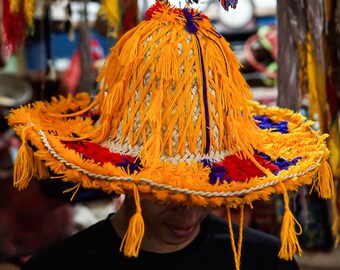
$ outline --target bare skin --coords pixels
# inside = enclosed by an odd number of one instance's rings
[[[142,242],[141,249],[145,251],[160,253],[168,253],[180,250],[190,244],[197,236],[200,230],[200,223],[206,216],[210,210],[209,208],[194,207],[190,208],[174,205],[165,205],[146,200],[142,200],[141,203],[142,213],[145,225],[145,230],[144,237]],[[126,232],[130,218],[135,212],[134,198],[126,197],[123,203],[115,215],[111,219],[112,224],[118,235],[122,238]]]

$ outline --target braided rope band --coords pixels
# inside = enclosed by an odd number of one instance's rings
[[[251,193],[255,191],[259,191],[264,189],[268,187],[273,187],[281,181],[276,179],[247,189],[243,189],[239,191],[219,192],[210,192],[200,191],[183,188],[174,187],[164,184],[156,183],[152,180],[141,178],[143,179],[139,179],[139,183],[147,185],[159,189],[165,189],[174,192],[181,193],[187,195],[199,195],[205,197],[237,197],[246,195]],[[55,152],[51,146],[45,134],[42,130],[38,130],[38,133],[40,136],[44,145],[50,154],[59,161],[71,168],[79,171],[85,175],[93,179],[99,180],[110,181],[118,181],[133,182],[136,180],[131,177],[126,177],[108,176],[99,174],[95,174],[88,171],[84,169],[79,166],[69,162]],[[297,173],[288,175],[282,178],[281,182],[287,181],[287,180],[304,175],[316,169],[318,165],[322,159],[322,154],[315,164],[308,169],[304,171]]]

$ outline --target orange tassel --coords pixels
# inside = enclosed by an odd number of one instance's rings
[[[125,256],[130,257],[138,257],[139,252],[142,241],[144,234],[145,226],[144,228],[144,223],[142,215],[142,211],[140,205],[140,200],[137,186],[134,186],[134,196],[136,208],[136,213],[131,217],[128,228],[123,239],[120,247],[120,251],[124,250],[123,251]]]
[[[29,130],[33,128],[33,126],[29,125],[30,126],[23,127],[21,131],[21,134],[22,144],[19,149],[14,165],[13,185],[20,190],[27,188],[28,185],[30,181],[33,177],[33,172],[31,168],[33,167],[33,151],[30,146],[27,145],[27,134]]]
[[[326,160],[322,160],[321,164],[318,170],[317,178],[315,181],[315,187],[321,197],[325,199],[331,199],[334,194],[334,182],[331,169],[329,164]]]
[[[283,196],[284,198],[284,206],[285,210],[283,218],[280,236],[281,240],[281,248],[279,252],[279,257],[286,260],[292,260],[294,255],[297,251],[300,256],[302,255],[302,250],[296,237],[302,233],[302,227],[295,218],[290,209],[289,204],[289,198],[288,193],[283,183],[282,186],[284,190]],[[299,226],[300,232],[296,232],[295,225]]]

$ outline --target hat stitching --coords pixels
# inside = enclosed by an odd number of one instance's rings
[[[225,150],[211,150],[209,154],[194,154],[186,150],[183,156],[179,154],[172,156],[162,155],[160,158],[161,161],[166,160],[174,164],[179,164],[177,163],[184,162],[189,163],[193,161],[197,162],[203,160],[210,160],[216,162],[221,161],[227,156],[232,155],[231,151]],[[106,140],[100,144],[102,147],[106,148],[112,152],[134,156],[137,156],[143,146],[132,146],[128,143],[120,144],[120,138],[112,139],[111,137]]]

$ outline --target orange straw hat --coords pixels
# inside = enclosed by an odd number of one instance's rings
[[[136,210],[122,244],[126,256],[137,256],[144,230],[139,199],[144,198],[168,204],[179,204],[187,206],[223,206],[242,209],[244,204],[250,204],[255,200],[268,200],[271,194],[283,194],[285,206],[281,235],[282,245],[279,256],[290,260],[296,252],[301,253],[295,229],[296,221],[289,207],[288,190],[296,190],[300,185],[311,184],[323,198],[331,198],[334,190],[332,177],[327,160],[329,153],[324,139],[328,138],[312,128],[312,123],[299,114],[287,109],[263,106],[253,101],[251,92],[239,70],[239,63],[225,39],[219,34],[206,16],[191,8],[176,8],[170,5],[157,2],[147,10],[145,20],[121,37],[113,48],[98,78],[103,87],[94,99],[87,93],[80,93],[74,96],[54,98],[50,103],[39,101],[12,111],[9,116],[9,123],[22,139],[14,170],[14,185],[20,189],[26,188],[32,177],[47,178],[49,169],[66,181],[72,182],[78,187],[101,189],[110,193],[135,194]]]

